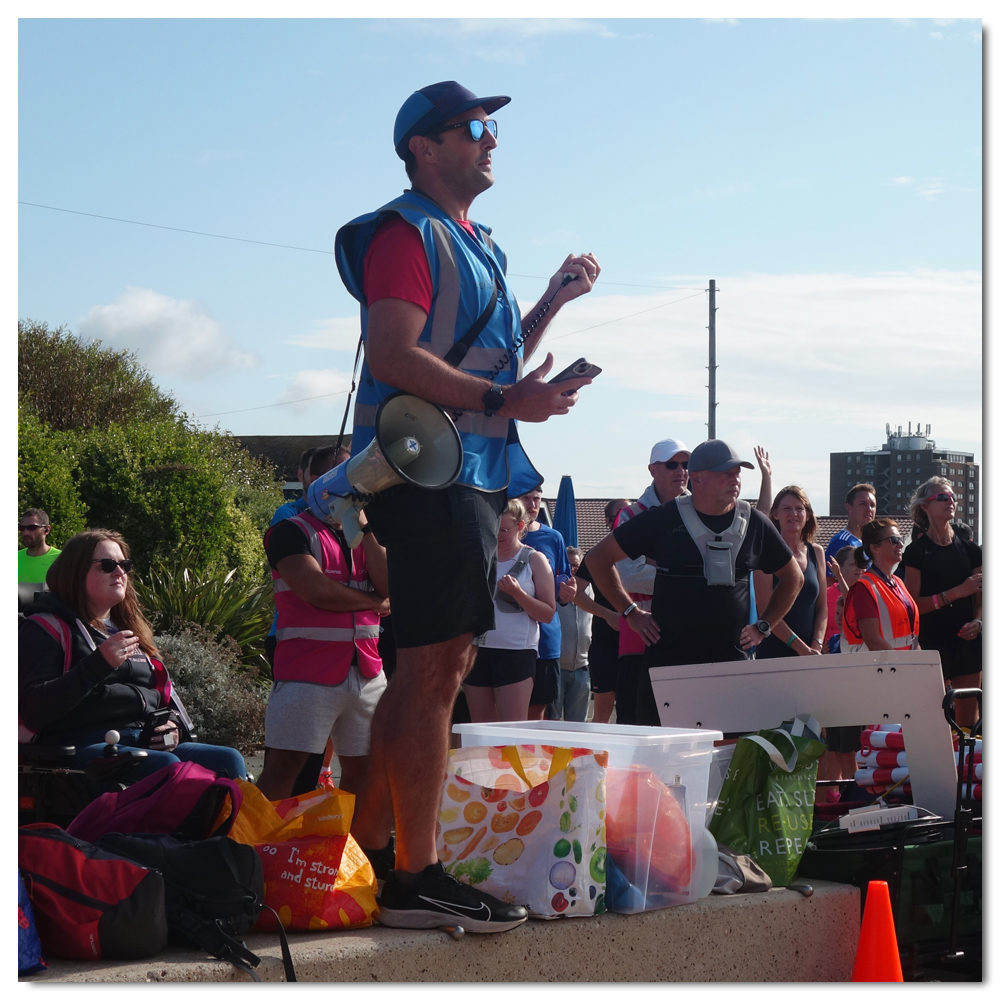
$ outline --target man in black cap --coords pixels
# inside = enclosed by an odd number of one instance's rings
[[[770,623],[780,620],[790,609],[803,583],[803,574],[776,528],[765,516],[738,499],[741,486],[741,468],[754,468],[722,440],[712,439],[695,448],[688,460],[690,494],[649,509],[618,527],[589,552],[586,561],[596,584],[645,644],[644,667],[638,683],[636,722],[641,725],[661,725],[648,673],[651,666],[744,660],[770,631]],[[617,561],[642,555],[657,565],[651,611],[639,609],[622,586],[614,565]],[[750,626],[750,574],[754,569],[773,574],[779,582],[756,624]]]
[[[360,303],[365,354],[356,407],[352,451],[356,455],[373,440],[378,406],[399,389],[445,407],[454,420],[462,440],[464,461],[456,484],[438,492],[404,484],[378,494],[366,508],[370,528],[386,550],[394,635],[398,648],[396,673],[373,719],[370,782],[360,799],[352,831],[385,883],[380,898],[380,921],[395,927],[434,927],[460,923],[466,931],[487,932],[510,929],[527,918],[525,908],[506,904],[446,875],[437,857],[435,840],[439,793],[444,781],[452,710],[461,682],[475,661],[474,640],[493,628],[497,530],[507,495],[520,496],[542,481],[519,444],[515,420],[538,422],[569,411],[587,377],[547,384],[552,356],[525,376],[522,371],[553,315],[570,300],[591,290],[601,268],[593,254],[568,255],[541,298],[523,320],[506,280],[506,258],[485,227],[468,219],[472,201],[493,184],[492,153],[497,145],[497,123],[488,116],[509,102],[506,96],[479,97],[452,80],[412,93],[397,114],[393,142],[413,187],[386,205],[345,225],[337,234],[336,253],[341,279]],[[389,837],[395,821],[395,852]]]

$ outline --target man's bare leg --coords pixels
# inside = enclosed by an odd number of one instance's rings
[[[436,826],[440,792],[445,779],[451,717],[458,690],[476,657],[470,632],[443,643],[398,649],[396,674],[378,704],[372,726],[372,742],[368,789],[351,830],[361,847],[380,847],[388,843],[390,819],[396,819],[396,869],[415,873],[436,862]]]
[[[304,752],[267,747],[264,767],[257,782],[258,788],[270,802],[290,797],[296,778],[310,756],[309,752]]]

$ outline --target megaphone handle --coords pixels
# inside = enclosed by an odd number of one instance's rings
[[[341,522],[343,532],[346,540],[352,550],[360,545],[364,536],[359,519],[359,510],[349,501],[336,511],[338,518]]]

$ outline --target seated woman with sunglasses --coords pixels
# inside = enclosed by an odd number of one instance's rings
[[[851,589],[845,602],[841,651],[850,652],[920,648],[917,639],[920,627],[920,616],[916,603],[902,580],[892,573],[902,556],[903,541],[896,522],[889,518],[878,518],[863,527],[861,536],[862,546],[855,549],[855,562],[860,568],[870,560],[870,565]]]
[[[921,616],[920,647],[939,651],[945,681],[950,688],[982,687],[982,551],[979,545],[961,536],[952,524],[956,511],[956,498],[950,481],[936,475],[914,490],[910,507],[915,526],[923,531],[905,550],[902,559],[905,583],[915,597]],[[962,725],[976,722],[978,711],[974,699],[956,700],[956,716]]]
[[[145,619],[128,577],[132,564],[124,538],[114,530],[94,529],[71,537],[49,569],[45,580],[49,588],[28,607],[19,628],[19,741],[76,746],[76,755],[64,760],[76,768],[104,752],[106,731],[118,730],[121,746],[148,749],[148,757],[137,764],[128,777],[138,779],[179,760],[192,760],[224,776],[246,778],[244,758],[235,749],[189,742],[190,723],[180,703],[171,697],[171,684],[166,669],[158,659],[150,623]],[[153,714],[167,710],[166,717]]]

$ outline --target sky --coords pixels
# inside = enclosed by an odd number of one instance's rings
[[[196,422],[241,434],[337,434],[359,331],[358,306],[341,284],[331,251],[338,227],[391,199],[408,184],[391,139],[395,114],[410,92],[437,80],[456,79],[478,94],[510,94],[513,102],[496,113],[495,183],[471,208],[507,253],[512,287],[526,313],[567,253],[594,252],[603,266],[597,288],[559,313],[544,340],[559,370],[583,355],[604,370],[567,416],[520,428],[527,450],[554,496],[562,474],[572,475],[577,497],[637,497],[646,486],[651,443],[672,436],[692,447],[707,437],[708,282],[717,281],[718,434],[749,459],[758,442],[771,454],[775,486],[803,485],[819,515],[828,513],[829,453],[881,445],[886,425],[929,424],[938,446],[982,455],[982,83],[982,22],[975,20],[614,19],[86,20],[20,19],[18,33],[18,315],[132,351]],[[744,497],[758,495],[757,471],[744,474]]]

